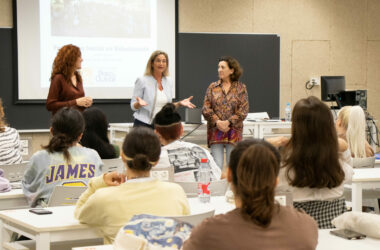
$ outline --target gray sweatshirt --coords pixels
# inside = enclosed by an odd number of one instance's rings
[[[103,164],[98,154],[95,150],[84,147],[74,146],[69,148],[71,160],[68,164],[65,160],[62,152],[49,153],[48,151],[42,150],[37,152],[32,156],[25,172],[22,182],[23,191],[31,207],[40,206],[42,201],[47,204],[54,187],[58,185],[71,186],[87,186],[87,184],[92,177],[100,175]]]

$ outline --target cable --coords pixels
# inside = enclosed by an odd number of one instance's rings
[[[311,90],[315,85],[316,84],[309,81],[308,80],[305,84],[305,88],[309,90]]]
[[[179,139],[182,140],[188,136],[190,135],[202,125],[202,122],[201,124],[197,124],[199,125],[197,126],[192,130],[181,138]]]
[[[372,134],[372,129],[371,129],[369,124],[367,121],[367,128],[368,132],[367,135],[367,139],[371,145],[373,142],[375,145],[379,147],[380,146],[379,142],[378,133],[378,127],[377,127],[375,122],[373,118],[369,118],[368,121],[372,122],[372,126],[376,127],[375,128],[375,132],[376,140],[374,138]]]

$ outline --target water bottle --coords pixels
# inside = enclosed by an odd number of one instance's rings
[[[203,158],[202,157],[198,173],[198,194],[199,200],[203,203],[205,203],[210,202],[210,198],[211,196],[209,188],[211,177],[210,169],[207,163],[208,161],[207,159]]]
[[[291,121],[291,107],[289,101],[286,105],[285,110],[285,121]]]

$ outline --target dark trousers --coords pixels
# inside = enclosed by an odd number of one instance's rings
[[[141,121],[137,119],[134,119],[133,127],[137,127],[141,126],[146,127],[153,129],[154,129],[154,126],[152,124],[148,124]]]

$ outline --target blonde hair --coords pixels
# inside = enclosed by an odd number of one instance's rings
[[[5,121],[5,117],[4,119],[5,116],[3,107],[2,103],[2,99],[0,97],[0,132],[4,132],[5,130],[5,128],[7,125]]]
[[[342,127],[346,130],[347,130],[349,121],[349,118],[350,110],[352,106],[344,106],[338,113],[337,120],[338,118],[341,122],[341,127]]]
[[[363,109],[359,106],[353,106],[349,111],[349,119],[346,134],[347,142],[351,151],[352,155],[357,158],[366,158],[366,124],[365,115]]]
[[[157,50],[151,54],[151,55],[148,61],[146,66],[145,75],[152,76],[153,74],[153,63],[157,56],[162,55],[164,55],[166,59],[166,68],[162,75],[164,76],[168,76],[169,74],[168,67],[169,69],[169,61],[167,53],[163,51]]]

